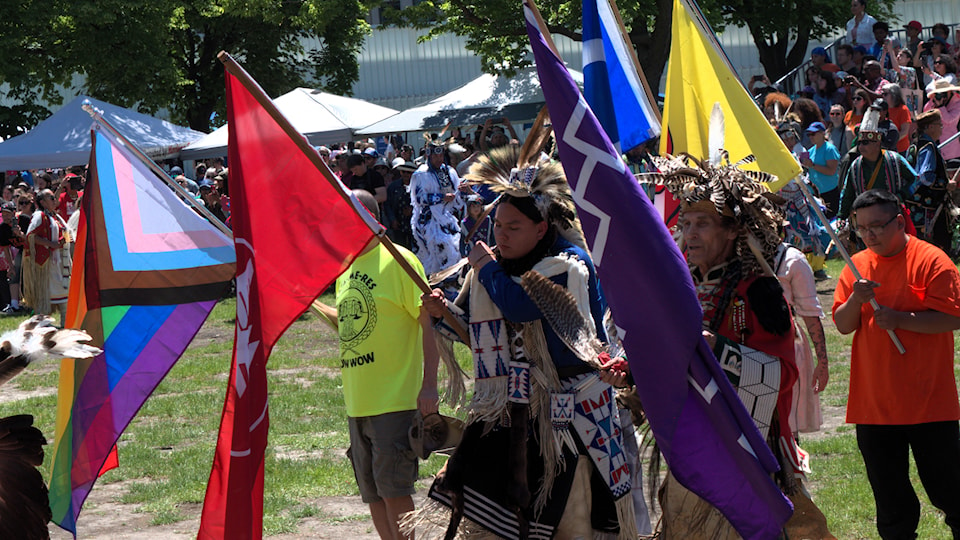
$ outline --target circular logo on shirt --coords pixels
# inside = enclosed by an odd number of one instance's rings
[[[357,345],[371,335],[377,323],[377,317],[376,308],[372,294],[362,283],[351,282],[350,286],[337,306],[339,333],[343,346],[348,349]]]

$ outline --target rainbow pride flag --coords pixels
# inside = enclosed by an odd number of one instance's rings
[[[54,522],[76,535],[76,522],[84,502],[122,432],[192,340],[235,274],[235,251],[232,239],[192,210],[154,172],[102,126],[96,123],[92,131],[93,145],[77,236],[65,325],[85,329],[104,352],[91,360],[62,360],[61,367],[49,498]]]

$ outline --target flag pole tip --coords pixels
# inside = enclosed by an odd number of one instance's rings
[[[96,118],[97,115],[100,114],[102,115],[103,111],[98,109],[94,107],[90,99],[84,99],[81,106],[81,109],[86,112],[92,117]]]
[[[222,50],[218,53],[217,57],[221,62],[225,62],[230,58],[230,54],[227,52],[223,50]]]

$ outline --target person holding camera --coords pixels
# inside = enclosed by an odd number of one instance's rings
[[[883,77],[883,68],[879,62],[871,59],[864,62],[863,69],[863,82],[851,76],[844,79],[844,83],[853,87],[863,89],[867,94],[869,103],[881,98],[884,88],[889,85],[894,84]]]
[[[890,57],[893,51],[901,48],[900,42],[897,39],[889,37],[889,27],[888,23],[880,21],[873,25],[872,31],[876,42],[869,48],[869,54],[877,58],[885,69],[891,68]]]
[[[916,70],[912,67],[914,54],[906,48],[902,48],[890,56],[892,69],[896,74],[897,84],[904,90],[914,90],[918,88],[918,76]]]
[[[913,20],[903,26],[906,37],[904,47],[910,51],[911,58],[916,55],[922,43],[920,36],[923,27],[921,22]]]
[[[508,145],[513,141],[519,139],[510,121],[506,116],[498,119],[492,118],[488,118],[484,124],[479,139],[479,146],[481,151],[485,153],[492,149]],[[509,140],[506,135],[505,129],[509,131],[510,135]]]
[[[932,64],[924,64],[923,69],[925,75],[931,81],[925,86],[928,94],[934,89],[934,83],[940,80],[946,80],[955,85],[957,81],[956,71],[957,73],[957,65],[953,57],[948,54],[942,54],[931,58],[933,58]]]
[[[764,105],[767,97],[770,93],[778,92],[778,89],[772,84],[767,76],[762,74],[752,76],[748,84],[748,91],[762,109]]]

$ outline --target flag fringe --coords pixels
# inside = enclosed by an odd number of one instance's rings
[[[635,511],[631,494],[629,491],[619,499],[615,503],[620,530],[616,540],[635,540],[639,534],[637,527]]]

